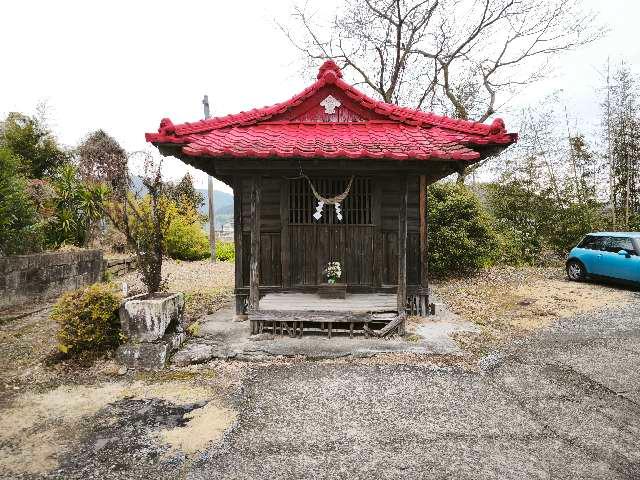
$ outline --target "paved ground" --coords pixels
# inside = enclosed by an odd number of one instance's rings
[[[474,373],[414,365],[369,365],[353,364],[331,365],[312,363],[260,368],[248,384],[238,423],[222,444],[211,449],[193,464],[187,479],[317,478],[358,478],[547,479],[640,479],[640,304],[563,321],[548,331],[514,348],[505,359],[496,354],[483,362],[484,371]]]
[[[632,304],[564,320],[548,329],[483,359],[475,370],[452,367],[441,368],[414,360],[395,361],[383,358],[277,362],[244,364],[243,376],[231,402],[238,416],[222,439],[199,453],[187,454],[170,450],[156,441],[158,429],[191,424],[188,414],[202,404],[178,405],[169,400],[138,400],[126,397],[111,403],[83,422],[81,438],[60,460],[58,468],[47,474],[14,475],[0,473],[1,478],[100,479],[136,478],[175,479],[392,479],[639,479],[640,471],[640,298]]]

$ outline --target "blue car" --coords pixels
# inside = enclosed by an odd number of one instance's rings
[[[569,279],[575,281],[581,281],[589,277],[603,277],[640,285],[640,232],[601,232],[588,234],[569,254],[566,264],[566,269]]]

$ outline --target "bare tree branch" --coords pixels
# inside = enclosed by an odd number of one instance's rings
[[[329,25],[314,25],[312,13],[305,7],[296,6],[293,13],[294,23],[288,27],[280,27],[291,42],[309,60],[332,59],[354,73],[358,82],[364,84],[383,100],[420,108],[427,105],[439,113],[484,122],[506,105],[520,88],[546,77],[552,57],[594,42],[605,33],[594,14],[584,8],[582,0],[347,0],[346,4]]]

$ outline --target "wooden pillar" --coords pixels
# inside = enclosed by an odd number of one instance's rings
[[[243,270],[243,234],[242,211],[242,177],[236,176],[233,182],[234,204],[234,229],[235,263],[236,314],[239,316],[245,314],[245,306],[246,294],[240,294],[239,291],[244,287]]]
[[[290,267],[290,248],[289,225],[289,213],[290,207],[289,203],[290,199],[289,192],[289,181],[285,178],[281,179],[280,204],[281,241],[280,251],[281,263],[281,275],[283,288],[291,288]]]
[[[429,302],[428,267],[428,230],[427,207],[427,180],[426,175],[421,175],[419,189],[419,217],[420,255],[420,283],[417,294],[417,303],[418,315],[424,316],[428,314]]]
[[[397,299],[397,304],[398,314],[402,316],[406,315],[407,293],[407,259],[406,255],[407,249],[407,214],[408,192],[408,177],[404,176],[401,180],[400,187],[399,225],[398,234],[398,276]],[[402,334],[405,328],[400,328]]]
[[[249,311],[257,311],[259,307],[259,303],[260,295],[259,291],[260,273],[259,269],[260,265],[260,246],[261,218],[262,177],[255,174],[252,178],[251,205],[250,207],[251,217],[251,241],[250,264],[250,280],[249,303]]]

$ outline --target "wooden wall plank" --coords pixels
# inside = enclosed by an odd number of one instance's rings
[[[374,278],[373,283],[375,287],[381,287],[383,279],[384,257],[383,239],[382,216],[382,178],[376,177],[373,184],[372,209],[372,219],[374,224],[373,267],[373,272]]]
[[[234,180],[233,194],[234,192],[234,240],[236,253],[235,260],[235,287],[238,288],[243,286],[242,272],[243,274],[242,263],[243,258],[242,253],[242,178],[237,176]]]
[[[249,286],[250,270],[251,248],[251,236],[250,232],[243,232],[242,235],[242,284],[245,288]]]
[[[392,232],[384,232],[384,251],[383,258],[384,264],[383,281],[383,285],[396,285],[398,276],[397,270],[398,268],[398,233],[397,230]]]
[[[290,182],[282,177],[280,180],[280,211],[281,235],[280,258],[282,286],[285,288],[291,288],[290,237],[289,223],[290,199]]]
[[[273,283],[274,275],[274,271],[272,245],[272,235],[268,233],[261,233],[260,246],[260,267],[259,271],[260,275],[260,282],[262,286],[269,286],[276,285]]]
[[[417,233],[408,232],[407,237],[407,285],[416,285],[419,283],[420,273],[420,262],[419,239],[419,234]]]
[[[241,288],[245,285],[243,275],[244,271],[243,266],[243,237],[242,214],[242,177],[236,176],[234,179],[233,189],[234,197],[234,233],[235,255],[235,289]],[[244,313],[244,297],[236,299],[236,315],[240,315]]]
[[[398,314],[401,315],[405,314],[407,299],[407,213],[408,191],[409,186],[407,176],[401,182],[400,207],[398,213],[398,263],[397,300]]]

